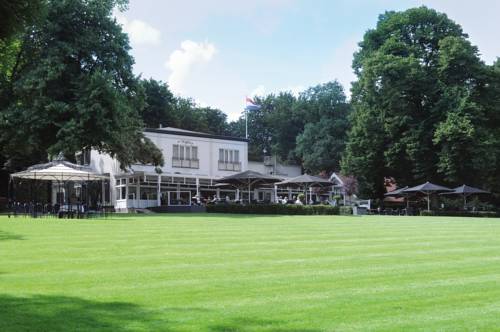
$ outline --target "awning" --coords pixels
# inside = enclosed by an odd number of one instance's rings
[[[90,167],[78,165],[62,160],[58,160],[48,163],[35,165],[28,168],[27,170],[11,174],[12,178],[41,180],[54,181],[96,181],[109,178],[105,175],[95,173]]]

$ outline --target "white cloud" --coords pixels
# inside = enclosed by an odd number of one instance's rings
[[[249,97],[255,98],[254,97],[258,96],[262,97],[265,96],[266,92],[264,85],[260,85],[255,88],[255,89],[251,91]]]
[[[132,45],[156,45],[160,44],[161,40],[161,35],[160,31],[152,26],[141,20],[136,19],[128,20],[125,16],[118,12],[115,12],[115,17],[117,21],[122,27],[123,31],[128,34]]]
[[[194,66],[205,63],[210,62],[217,51],[215,45],[207,42],[198,43],[190,40],[186,40],[181,43],[180,48],[173,51],[170,55],[165,65],[171,72],[169,77],[168,82],[173,91],[179,93],[183,92],[185,83],[188,78],[189,77]]]

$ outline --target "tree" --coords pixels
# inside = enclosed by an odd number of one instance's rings
[[[300,95],[299,100],[306,122],[303,132],[297,136],[295,154],[301,159],[303,167],[308,171],[316,173],[323,171],[331,172],[339,169],[340,165],[340,161],[345,148],[346,135],[349,128],[349,119],[350,107],[346,101],[346,98],[340,83],[335,81],[324,84],[318,85],[307,90]]]
[[[47,1],[43,0],[0,0],[0,40],[5,40],[22,31],[27,26],[33,23],[38,19],[42,17],[45,11]]]
[[[142,110],[141,115],[143,121],[146,127],[154,128],[158,128],[160,125],[165,127],[168,126],[174,127],[178,126],[178,121],[177,114],[175,114],[174,109],[175,99],[167,84],[157,80],[151,79],[141,81],[141,85],[144,90],[145,98],[145,106]]]
[[[273,154],[278,156],[281,160],[289,162],[298,162],[299,160],[295,154],[296,142],[296,137],[304,130],[304,118],[302,115],[302,111],[296,97],[291,92],[282,92],[276,95],[271,94],[261,99],[261,111],[264,115],[263,120],[268,130],[269,137],[265,138],[261,150],[266,149]]]
[[[49,2],[46,20],[30,27],[30,33],[21,37],[21,44],[7,84],[1,86],[0,96],[9,103],[2,105],[0,124],[0,145],[12,168],[46,160],[47,154],[54,155],[62,152],[69,156],[80,150],[92,148],[116,156],[123,168],[138,160],[160,165],[163,161],[156,148],[141,134],[143,125],[138,112],[143,106],[143,97],[139,82],[132,72],[133,59],[129,54],[128,39],[112,16],[112,10],[117,5],[123,5],[123,1],[103,0],[63,0]]]
[[[353,67],[358,79],[352,86],[353,122],[343,163],[343,172],[355,175],[360,182],[360,192],[382,197],[383,191],[381,187],[384,177],[393,177],[401,184],[409,184],[426,180],[445,181],[451,184],[470,180],[470,175],[475,174],[476,182],[485,182],[480,173],[478,150],[484,153],[490,145],[483,145],[485,120],[491,115],[486,114],[484,89],[488,84],[487,69],[479,58],[477,48],[471,45],[461,27],[443,14],[422,6],[401,12],[388,12],[380,16],[376,29],[367,31],[360,45],[360,50],[354,54]],[[486,167],[494,168],[489,159]]]
[[[228,135],[229,133],[227,121],[227,115],[220,110],[215,108],[209,107],[197,107],[194,111],[199,113],[201,118],[200,120],[201,124],[201,128],[196,129],[200,131],[218,135]]]
[[[249,160],[262,160],[264,155],[264,150],[269,153],[271,150],[272,130],[266,117],[266,114],[270,112],[270,108],[264,106],[257,110],[252,110],[247,112],[248,120],[248,138],[249,142],[248,151],[248,156]],[[237,137],[245,137],[245,115],[242,115],[238,120],[230,124],[229,127],[230,135]],[[260,105],[264,105],[264,99],[256,96],[255,102]]]

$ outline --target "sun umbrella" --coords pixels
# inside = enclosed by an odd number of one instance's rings
[[[305,192],[307,193],[307,187],[309,187],[310,195],[312,195],[311,187],[321,187],[319,188],[325,187],[332,186],[333,182],[323,178],[306,174],[301,175],[284,181],[275,184],[279,186],[289,185],[294,186],[303,187]],[[306,199],[307,202],[307,196]]]
[[[428,182],[425,183],[414,187],[413,187],[405,189],[403,192],[406,193],[421,193],[425,195],[426,195],[427,201],[427,211],[430,211],[430,195],[434,193],[448,192],[453,190],[452,189],[442,186],[438,185]]]
[[[490,192],[485,190],[469,186],[464,184],[464,185],[458,187],[453,189],[453,191],[443,193],[440,195],[460,195],[463,197],[464,205],[464,209],[466,209],[467,205],[467,197],[471,195],[486,194],[491,194]]]
[[[281,181],[282,179],[271,175],[267,175],[251,170],[246,171],[242,172],[221,178],[214,182],[222,183],[234,186],[238,188],[240,187],[248,189],[248,198],[249,204],[251,201],[250,194],[252,186],[259,185],[271,184],[276,183]]]

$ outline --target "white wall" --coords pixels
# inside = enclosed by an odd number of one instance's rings
[[[201,176],[206,176],[215,178],[227,176],[236,173],[233,171],[224,171],[218,169],[219,150],[221,148],[226,149],[239,150],[239,156],[242,170],[246,170],[248,166],[248,144],[247,142],[189,136],[169,134],[165,134],[153,132],[145,132],[145,136],[149,138],[163,153],[165,164],[162,169],[164,175],[171,174],[175,174]],[[172,167],[173,146],[175,144],[196,146],[198,149],[199,169]]]
[[[149,138],[163,153],[164,161],[164,165],[162,168],[162,175],[199,177],[206,178],[218,178],[237,173],[233,171],[218,170],[219,148],[225,149],[239,150],[239,159],[241,163],[241,171],[246,170],[248,166],[248,143],[244,141],[237,141],[214,138],[209,138],[152,132],[144,132],[145,136]],[[120,164],[116,159],[112,158],[107,154],[102,154],[94,150],[91,153],[90,167],[99,173],[110,173],[110,199],[112,203],[116,205],[116,176],[125,173],[120,168]],[[173,146],[175,144],[196,146],[198,149],[199,169],[172,167]],[[132,168],[137,171],[154,174],[156,169],[150,165],[133,165]]]

